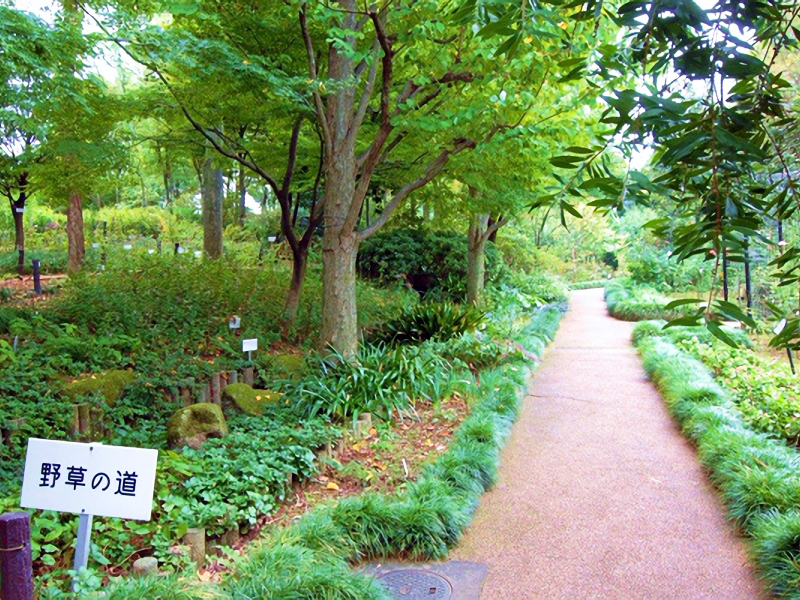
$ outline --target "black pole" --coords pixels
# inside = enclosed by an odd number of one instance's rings
[[[40,277],[40,261],[37,259],[33,259],[32,262],[33,278],[34,286],[34,290],[37,295],[42,293]]]
[[[747,303],[748,313],[752,307],[752,287],[750,267],[749,239],[745,236],[745,252],[744,263],[745,273],[746,295],[746,305]]]
[[[180,243],[175,243],[174,250],[174,254],[177,255],[180,247]]]
[[[790,348],[787,348],[787,354],[789,359],[791,370],[793,375],[796,374],[795,367],[793,361],[792,353]]]

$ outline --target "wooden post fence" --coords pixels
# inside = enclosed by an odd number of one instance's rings
[[[34,590],[32,574],[32,559],[30,537],[30,518],[28,513],[22,512],[0,514],[0,598],[11,600],[34,600]]]

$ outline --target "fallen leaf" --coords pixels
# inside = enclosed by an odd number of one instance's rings
[[[370,428],[369,431],[369,435],[373,436],[377,434],[377,430],[374,428]]]
[[[326,486],[326,489],[331,490],[337,491],[339,490],[339,486],[337,484],[333,482],[329,482]]]
[[[352,449],[355,451],[359,451],[361,448],[359,443],[355,443],[354,445],[353,443]]]

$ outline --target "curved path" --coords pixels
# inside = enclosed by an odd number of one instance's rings
[[[488,564],[488,571],[480,599],[668,599],[673,600],[766,598],[747,559],[745,547],[725,519],[722,506],[705,477],[693,451],[669,417],[655,388],[649,383],[629,340],[632,325],[607,317],[601,289],[573,293],[571,307],[534,380],[503,454],[497,487],[484,496],[473,521],[450,559]]]

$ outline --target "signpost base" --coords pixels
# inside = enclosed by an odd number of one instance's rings
[[[77,573],[81,569],[87,566],[90,547],[90,543],[93,516],[88,514],[81,514],[79,517],[77,537],[75,554],[73,566],[73,570]],[[76,592],[77,582],[73,579],[73,592]]]

